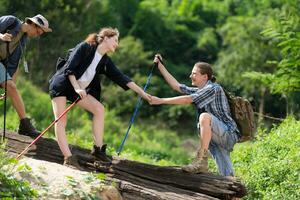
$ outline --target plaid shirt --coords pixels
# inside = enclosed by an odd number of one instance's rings
[[[228,131],[233,133],[234,132],[239,132],[236,124],[234,120],[232,119],[229,106],[228,101],[222,88],[219,84],[215,83],[214,83],[209,80],[204,87],[200,89],[196,87],[189,87],[183,84],[180,85],[180,88],[183,93],[191,96],[194,104],[196,105],[198,109],[204,109],[205,111],[206,112],[211,114],[218,118],[221,121],[228,127]]]

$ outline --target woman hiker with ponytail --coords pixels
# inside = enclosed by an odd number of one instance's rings
[[[77,104],[79,106],[93,114],[92,124],[92,128],[94,139],[94,144],[91,154],[102,161],[111,162],[110,158],[106,154],[106,146],[103,142],[104,122],[104,107],[100,100],[100,94],[101,90],[99,74],[103,74],[125,90],[131,89],[148,101],[150,101],[150,96],[146,93],[127,76],[125,75],[116,67],[107,53],[115,51],[118,46],[119,33],[117,29],[111,28],[102,28],[98,34],[94,33],[89,35],[84,41],[79,43],[72,51],[66,63],[50,80],[49,93],[52,100],[53,111],[56,119],[66,108],[67,100],[73,102],[74,102],[79,95],[81,99]],[[64,157],[64,165],[72,165],[80,169],[76,155],[72,155],[68,145],[65,130],[67,122],[67,117],[65,116],[55,124],[55,132],[59,145]]]
[[[235,121],[232,119],[228,102],[224,92],[221,86],[215,82],[215,78],[211,67],[208,63],[202,62],[197,62],[194,66],[190,75],[193,87],[189,87],[183,84],[180,84],[167,70],[161,62],[161,55],[155,55],[154,62],[158,63],[158,68],[166,81],[171,87],[173,89],[186,95],[168,98],[160,98],[152,96],[151,99],[151,104],[155,105],[164,104],[195,104],[199,112],[200,109],[198,122],[197,126],[199,131],[198,133],[200,138],[199,142],[200,146],[197,152],[194,162],[188,165],[183,166],[181,170],[192,173],[208,172],[208,150],[210,152],[218,167],[220,174],[224,176],[233,176],[234,172],[231,160],[230,159],[230,153],[233,149],[234,144],[239,140],[239,133]]]

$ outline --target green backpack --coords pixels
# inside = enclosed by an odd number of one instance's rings
[[[247,99],[241,97],[235,96],[231,94],[224,89],[225,94],[228,100],[232,117],[236,123],[240,132],[241,137],[239,141],[240,142],[244,142],[250,140],[254,138],[254,134],[256,129],[254,115],[253,109],[250,103]]]

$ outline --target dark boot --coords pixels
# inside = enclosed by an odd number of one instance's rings
[[[112,162],[111,158],[108,157],[106,153],[106,149],[107,145],[105,143],[101,148],[95,145],[94,144],[93,148],[91,152],[92,155],[104,162],[112,163],[110,162]]]
[[[28,136],[33,137],[35,138],[39,136],[40,132],[35,129],[31,122],[29,118],[24,118],[20,120],[20,123],[18,132],[19,134]]]
[[[64,162],[63,165],[74,169],[83,170],[83,168],[81,168],[80,164],[79,166],[78,157],[75,155],[71,155],[71,156],[65,159],[64,158]]]

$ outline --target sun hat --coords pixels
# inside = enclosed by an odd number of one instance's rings
[[[41,28],[44,32],[52,32],[52,30],[53,29],[49,28],[49,24],[47,19],[43,16],[40,14],[39,14],[35,16],[30,18],[29,17],[25,18],[25,22],[27,23],[29,21],[33,22],[35,24]]]

